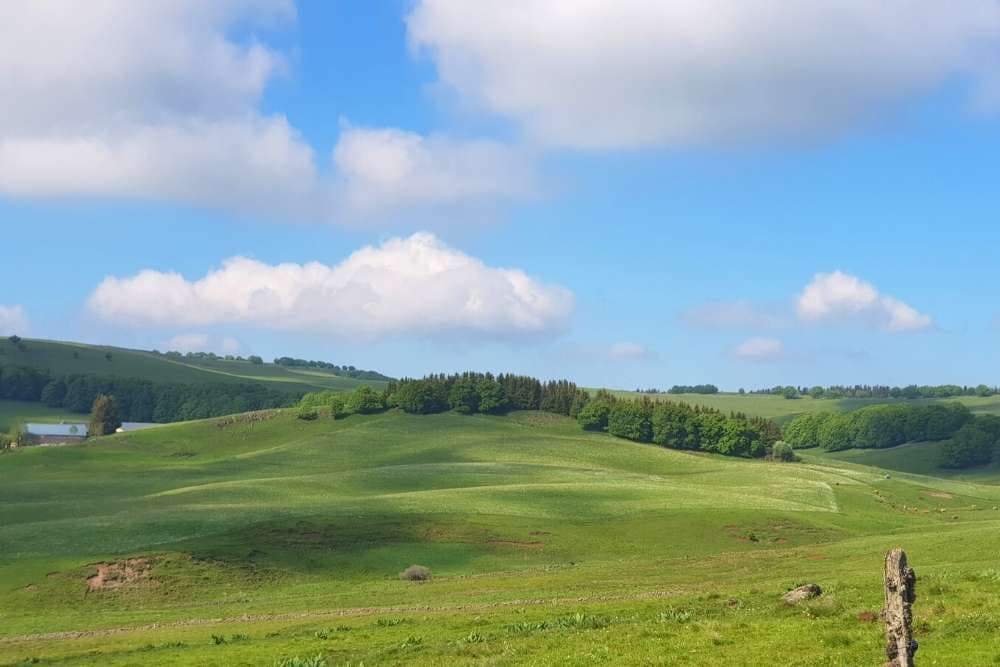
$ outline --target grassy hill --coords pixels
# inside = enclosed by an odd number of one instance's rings
[[[652,400],[670,400],[709,407],[728,412],[738,412],[770,418],[782,423],[800,414],[827,411],[848,411],[869,405],[898,403],[913,405],[953,400],[965,404],[976,414],[1000,414],[1000,396],[984,397],[961,396],[950,399],[816,399],[806,396],[796,399],[786,399],[779,395],[726,393],[710,394],[647,394],[628,391],[612,390],[613,395],[628,398],[648,397]]]
[[[6,340],[0,341],[0,363],[47,369],[56,375],[81,374],[109,375],[143,379],[155,382],[192,384],[209,383],[259,383],[275,389],[301,393],[326,389],[351,389],[363,385],[382,387],[385,382],[353,379],[319,369],[286,367],[273,364],[253,364],[247,361],[235,361],[196,359],[179,359],[144,351],[113,347],[41,340],[25,339],[23,350]]]
[[[392,413],[303,423],[287,412],[266,422],[200,422],[111,437],[74,447],[21,449],[0,456],[0,664],[122,665],[193,664],[271,665],[283,657],[323,655],[330,664],[844,664],[882,664],[882,628],[873,619],[881,605],[881,566],[886,548],[904,546],[920,578],[916,616],[922,663],[946,665],[990,665],[998,659],[1000,486],[882,470],[835,458],[785,465],[673,451],[580,431],[572,421],[544,413],[516,413],[509,417],[442,415],[418,417]],[[798,608],[777,601],[786,589],[807,581],[820,583],[825,595]],[[435,579],[426,583],[401,582],[396,574],[415,562],[432,568]]]

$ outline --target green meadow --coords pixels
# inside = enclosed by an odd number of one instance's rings
[[[175,358],[139,350],[65,342],[25,339],[23,350],[6,340],[0,341],[0,363],[45,369],[56,375],[88,374],[142,379],[154,382],[191,384],[212,383],[258,383],[273,389],[299,393],[328,389],[350,390],[362,385],[380,388],[386,383],[378,381],[359,380],[334,374],[321,369],[284,367],[270,363],[256,364],[246,361]]]
[[[386,414],[307,422],[288,411],[263,422],[207,420],[100,439],[72,447],[18,449],[0,455],[0,665],[277,665],[284,659],[317,657],[328,665],[439,664],[882,665],[881,574],[883,553],[892,546],[905,547],[918,574],[916,621],[920,664],[981,665],[1000,663],[1000,490],[997,477],[957,478],[877,467],[883,462],[807,453],[805,462],[783,464],[674,451],[581,431],[571,419],[527,411],[506,417]],[[784,591],[807,581],[823,586],[823,596],[791,608],[779,602]],[[414,563],[432,569],[430,582],[402,581],[398,573]]]
[[[663,400],[681,402],[713,408],[726,412],[740,412],[750,415],[765,417],[783,423],[800,414],[829,411],[848,411],[875,404],[893,404],[916,405],[946,401],[955,401],[967,405],[974,414],[1000,414],[1000,395],[986,397],[964,396],[947,399],[873,399],[867,398],[815,399],[806,395],[796,399],[787,399],[779,395],[726,393],[710,394],[648,394],[630,391],[612,390],[612,394],[622,398],[636,398],[647,397],[651,400]]]

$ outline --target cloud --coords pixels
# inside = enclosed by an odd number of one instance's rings
[[[210,345],[210,341],[209,336],[202,334],[190,334],[180,334],[167,341],[163,346],[169,351],[175,351],[184,353],[191,352],[204,351],[208,349]]]
[[[103,0],[99,2],[51,1],[0,4],[0,187],[0,195],[28,198],[76,196],[173,201],[272,218],[335,222],[346,216],[423,206],[466,205],[521,197],[527,190],[530,171],[516,151],[496,142],[438,136],[424,137],[394,129],[346,129],[331,154],[333,170],[317,159],[317,152],[281,114],[262,109],[262,97],[268,84],[289,69],[285,55],[261,42],[255,34],[293,25],[296,16],[293,0],[222,0],[208,3],[191,0]]]
[[[4,306],[0,305],[0,334],[4,334],[8,335],[24,333],[28,328],[28,319],[23,307],[19,305],[9,306]]]
[[[620,342],[612,345],[610,349],[610,355],[612,359],[625,360],[630,360],[650,359],[655,357],[654,353],[643,345],[632,342]]]
[[[753,329],[775,329],[783,327],[787,324],[783,318],[769,311],[774,309],[743,300],[735,301],[713,301],[694,307],[682,314],[682,321],[689,326],[694,328],[712,330]]]
[[[784,343],[779,339],[758,337],[749,339],[739,344],[733,351],[733,355],[739,359],[750,361],[775,361],[785,357],[785,348]]]
[[[531,197],[536,190],[533,166],[528,156],[505,144],[490,140],[461,141],[445,136],[425,136],[390,128],[367,128],[345,127],[334,151],[333,158],[341,182],[343,203],[349,213],[370,214],[421,206],[455,206],[472,201],[479,202],[514,200]]]
[[[816,274],[797,299],[796,310],[800,319],[812,322],[835,322],[856,321],[870,327],[892,332],[916,331],[930,328],[933,324],[932,318],[894,297],[880,294],[873,285],[858,278],[838,271]]]
[[[107,277],[92,294],[87,305],[92,313],[111,322],[133,326],[197,326],[243,324],[281,330],[312,331],[348,337],[369,338],[407,334],[447,339],[461,334],[491,338],[505,338],[553,333],[564,328],[573,309],[573,294],[561,287],[543,284],[517,269],[495,268],[449,247],[427,232],[404,238],[392,238],[378,247],[364,247],[333,267],[320,263],[271,265],[243,257],[232,258],[199,280],[190,281],[177,273],[146,270],[127,278]]]
[[[994,65],[1000,38],[1000,6],[993,0],[966,0],[960,3],[936,3],[923,0],[845,0],[841,2],[765,0],[734,2],[730,0],[621,0],[611,3],[598,0],[524,0],[512,11],[507,0],[420,0],[406,20],[412,47],[434,59],[442,86],[455,93],[463,105],[515,120],[539,143],[583,149],[611,149],[823,138],[850,129],[958,76],[972,82],[973,95],[986,103],[1000,99]]]

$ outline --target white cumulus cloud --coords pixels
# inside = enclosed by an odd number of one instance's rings
[[[517,269],[495,268],[448,246],[426,232],[403,238],[393,238],[377,247],[363,247],[335,266],[320,263],[272,265],[244,257],[231,258],[199,280],[191,281],[177,273],[146,270],[128,278],[107,277],[92,294],[87,305],[92,313],[108,321],[135,326],[203,326],[223,324],[243,324],[277,329],[321,332],[342,336],[368,338],[400,334],[447,338],[457,334],[504,338],[553,332],[565,327],[573,307],[572,293],[561,287],[543,284]]]
[[[443,84],[468,106],[515,120],[541,143],[587,149],[601,149],[822,137],[848,129],[958,75],[972,81],[978,98],[999,90],[995,64],[1000,38],[1000,5],[994,0],[965,0],[947,3],[918,0],[799,0],[616,0],[523,0],[512,5],[508,0],[419,0],[408,19],[409,38],[417,51],[430,54]]]
[[[756,337],[747,340],[737,345],[733,352],[737,358],[750,361],[772,361],[780,359],[785,356],[785,347],[782,341],[774,338]]]
[[[437,206],[501,200],[525,195],[529,171],[512,149],[491,141],[422,136],[395,130],[346,130],[332,153],[333,171],[327,175],[315,151],[282,114],[262,109],[262,97],[269,82],[290,68],[284,53],[261,42],[254,34],[292,25],[297,17],[293,0],[95,0],[97,1],[0,2],[0,195],[30,198],[85,196],[174,201],[268,217],[315,221],[338,221],[343,217],[426,205]]]
[[[797,314],[802,320],[816,322],[856,321],[871,327],[893,332],[915,331],[930,328],[933,324],[932,318],[894,297],[882,294],[870,283],[839,271],[817,274],[798,297],[796,304]]]
[[[24,333],[28,327],[28,319],[23,307],[19,305],[7,306],[0,305],[0,335],[11,335]]]

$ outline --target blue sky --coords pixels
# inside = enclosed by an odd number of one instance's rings
[[[997,294],[1000,127],[1000,81],[990,65],[1000,46],[1000,5],[984,0],[948,10],[911,0],[826,7],[757,0],[751,17],[722,2],[579,4],[531,0],[513,12],[507,3],[441,0],[365,3],[230,0],[207,9],[200,3],[155,3],[83,10],[73,3],[5,8],[0,38],[15,45],[0,62],[0,211],[6,251],[0,270],[0,329],[32,336],[164,349],[171,347],[323,359],[400,375],[471,369],[509,370],[620,387],[712,382],[732,389],[782,384],[999,382],[1000,307]],[[17,36],[47,30],[58,49]]]

